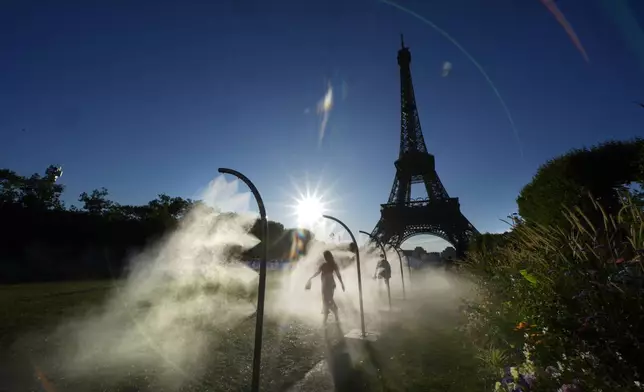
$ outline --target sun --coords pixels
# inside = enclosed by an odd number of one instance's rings
[[[300,179],[300,181],[291,180],[294,188],[292,191],[288,191],[287,196],[290,200],[286,206],[289,209],[291,220],[299,229],[318,230],[325,226],[322,222],[324,221],[323,215],[328,214],[334,207],[339,200],[331,198],[333,185],[322,185],[320,179],[315,187],[310,184],[307,177],[306,179]],[[302,188],[298,185],[303,183],[305,186]]]
[[[313,195],[307,195],[298,199],[295,207],[295,211],[299,225],[312,225],[320,219],[325,212],[325,208],[321,198]]]

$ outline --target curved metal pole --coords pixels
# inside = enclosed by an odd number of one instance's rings
[[[262,345],[263,321],[265,296],[268,250],[268,225],[264,203],[256,187],[246,176],[235,170],[224,168],[219,168],[218,172],[224,174],[230,174],[236,177],[245,183],[251,191],[255,198],[258,206],[260,217],[262,244],[262,251],[263,257],[260,262],[258,296],[257,304],[255,337],[253,361],[252,380],[251,391],[255,392],[259,391],[261,353]]]
[[[368,236],[380,247],[383,253],[383,256],[387,262],[386,252],[385,249],[383,245],[377,238],[373,236],[369,233],[364,231],[360,231],[358,232]]]
[[[376,242],[376,243],[381,249],[382,250],[384,259],[388,262],[385,249],[383,245],[379,239],[367,232],[363,231],[358,231],[361,233],[366,235],[371,238],[372,241]],[[389,282],[387,279],[386,282],[388,295],[389,307],[391,311],[391,299]],[[404,281],[403,283],[403,293],[404,291]]]
[[[411,286],[412,278],[412,269],[409,260],[408,256],[407,258],[407,261],[409,277],[409,282]],[[401,248],[397,247],[393,247],[398,251],[399,251],[404,254],[404,253]]]
[[[403,299],[406,299],[405,282],[404,284],[403,268],[402,257],[400,252],[399,249],[393,246],[392,247],[396,252],[399,258],[401,275],[402,286],[403,294]]]
[[[349,228],[341,221],[333,216],[327,215],[323,215],[323,218],[329,219],[341,225],[349,234],[352,240],[352,242],[355,248],[357,271],[358,278],[359,300],[361,323],[361,333],[363,338],[367,337],[366,336],[365,323],[364,318],[363,297],[362,293],[361,272],[360,259],[358,246],[355,238],[353,234]]]

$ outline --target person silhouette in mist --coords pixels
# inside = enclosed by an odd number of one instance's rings
[[[389,284],[389,280],[391,277],[391,267],[389,263],[384,256],[384,254],[380,254],[380,258],[376,265],[376,269],[374,273],[374,279],[383,279],[388,287]]]
[[[322,312],[324,316],[323,321],[326,324],[328,317],[329,311],[333,312],[337,323],[339,322],[338,309],[334,299],[334,293],[336,285],[333,274],[335,272],[341,285],[343,291],[345,291],[345,287],[337,264],[331,252],[327,250],[323,252],[324,262],[318,269],[316,273],[307,281],[306,287],[309,289],[312,279],[321,274],[321,283],[322,299],[323,303]]]
[[[382,287],[380,282],[384,281],[387,292],[388,297],[390,302],[390,294],[389,289],[390,291],[389,281],[391,277],[391,267],[389,263],[385,258],[384,254],[380,254],[380,257],[377,263],[373,278],[378,280],[378,289],[382,295],[381,287]]]

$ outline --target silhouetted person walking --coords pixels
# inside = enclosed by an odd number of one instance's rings
[[[345,287],[338,267],[331,252],[327,250],[323,252],[325,262],[320,266],[315,274],[308,280],[306,285],[307,289],[310,288],[312,279],[321,274],[321,286],[323,306],[322,311],[324,316],[323,321],[326,324],[329,312],[329,311],[333,311],[336,321],[339,321],[337,305],[334,300],[334,291],[336,286],[333,274],[335,272],[341,285],[343,291],[345,291]]]
[[[382,254],[381,254],[374,273],[374,279],[383,279],[388,286],[391,276],[391,267],[389,263]]]
[[[391,267],[389,263],[385,258],[384,254],[381,254],[374,273],[374,279],[378,279],[378,281],[384,281],[385,285],[386,285],[389,304],[390,309],[391,307],[391,301],[389,281],[391,277]]]

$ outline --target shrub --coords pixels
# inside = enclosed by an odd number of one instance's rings
[[[610,141],[588,148],[572,150],[541,165],[531,181],[521,191],[517,199],[520,216],[531,222],[569,228],[567,217],[561,214],[562,207],[572,208],[574,206],[581,208],[589,219],[596,223],[601,220],[601,216],[596,216],[593,202],[584,196],[588,193],[592,193],[606,211],[615,214],[619,206],[619,192],[624,190],[633,182],[641,184],[644,179],[644,138],[625,141]]]
[[[464,266],[478,282],[482,300],[467,307],[469,319],[467,332],[483,353],[492,349],[502,351],[506,365],[514,365],[536,376],[536,388],[550,390],[555,386],[574,384],[586,391],[640,390],[638,385],[644,372],[640,351],[644,342],[644,267],[639,250],[644,248],[644,223],[642,209],[626,199],[622,209],[609,217],[597,203],[591,202],[604,223],[594,226],[580,209],[566,211],[565,215],[572,229],[568,230],[523,222],[516,224],[505,243],[498,247],[470,252]],[[508,372],[498,368],[500,379]]]

